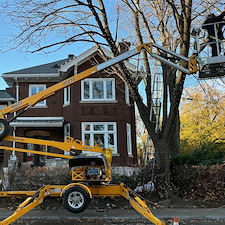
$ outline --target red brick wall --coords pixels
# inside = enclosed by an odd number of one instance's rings
[[[63,95],[63,90],[60,90],[54,95],[46,99],[46,103],[47,107],[45,108],[31,108],[20,116],[24,117],[28,117],[32,116],[35,117],[41,116],[46,117],[54,117],[58,116],[58,117],[62,116]],[[50,87],[51,86],[56,83],[45,83],[41,82],[35,83],[28,83],[23,82],[19,83],[19,98],[20,100],[25,98],[29,96],[29,85],[32,84],[46,84],[46,88]]]
[[[81,102],[81,82],[74,84],[71,88],[71,104],[63,109],[63,113],[65,122],[71,124],[71,136],[81,140],[81,122],[117,122],[117,140],[118,150],[119,156],[113,156],[113,165],[125,165],[129,166],[133,165],[137,163],[137,157],[136,138],[135,125],[134,104],[131,98],[131,107],[125,103],[125,85],[123,81],[116,75],[112,75],[101,73],[96,74],[92,75],[88,78],[97,78],[101,77],[104,78],[106,77],[115,78],[116,90],[116,103],[87,103]],[[132,124],[132,137],[133,157],[128,157],[127,148],[127,140],[126,123]],[[78,67],[78,73],[88,68],[89,64],[88,63]]]

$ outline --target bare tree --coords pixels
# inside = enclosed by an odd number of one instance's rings
[[[166,48],[178,53],[181,55],[188,57],[191,45],[190,40],[191,27],[192,21],[200,23],[204,20],[203,15],[208,12],[215,10],[219,12],[219,9],[222,8],[220,1],[213,2],[211,1],[204,1],[180,0],[181,1],[169,0],[142,1],[136,0],[123,0],[123,3],[127,5],[131,12],[133,20],[134,28],[131,32],[136,32],[136,41],[140,44],[146,41],[146,39],[160,44]],[[155,133],[150,126],[146,127],[155,145],[157,157],[157,163],[165,173],[170,173],[169,168],[171,156],[179,151],[180,146],[179,129],[179,107],[184,87],[184,83],[186,78],[186,74],[175,70],[167,65],[162,64],[163,80],[164,88],[162,125],[159,133]],[[151,92],[151,77],[152,79],[148,56],[143,52],[144,67],[148,75],[146,79],[147,111],[149,112],[152,105]],[[149,116],[141,115],[145,125],[148,124]],[[184,61],[179,63],[183,67],[187,67]],[[158,53],[164,55],[161,51]]]

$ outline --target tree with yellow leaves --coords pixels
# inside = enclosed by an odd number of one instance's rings
[[[184,152],[199,148],[204,145],[213,142],[217,140],[225,140],[225,136],[224,132],[225,128],[225,97],[224,93],[217,87],[208,85],[204,85],[203,88],[196,88],[188,89],[186,95],[183,100],[181,110],[180,116],[181,120],[181,130],[180,134],[181,144],[181,151]]]

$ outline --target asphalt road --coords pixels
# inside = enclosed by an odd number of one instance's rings
[[[18,222],[14,222],[13,225],[71,225],[75,224],[80,225],[94,225],[92,224],[101,225],[149,225],[153,223],[151,223],[141,215],[132,209],[103,209],[105,210],[86,209],[83,213],[75,214],[71,213],[66,210],[52,210],[45,210],[38,209],[31,211],[18,220]],[[224,206],[219,208],[209,209],[204,208],[182,209],[152,209],[152,213],[158,218],[165,221],[167,225],[225,225],[225,210]],[[8,210],[0,207],[0,220],[3,220],[11,215],[15,210]],[[176,216],[179,220],[179,224],[173,224],[173,220]]]
[[[109,220],[105,221],[101,220],[98,221],[94,220],[87,221],[75,220],[70,220],[50,221],[32,220],[28,220],[24,221],[22,220],[20,221],[12,224],[17,225],[22,225],[20,224],[27,225],[94,225],[92,224],[101,225],[147,225],[153,225],[150,222],[141,220],[131,221],[117,221]],[[225,223],[225,221],[219,220],[202,220],[184,220],[186,221],[181,221],[180,220],[179,225],[224,225]],[[166,221],[166,223],[167,225],[171,225],[173,224],[172,221]]]

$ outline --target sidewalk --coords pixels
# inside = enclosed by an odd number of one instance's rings
[[[77,214],[70,213],[66,210],[44,210],[34,209],[28,213],[23,216],[22,219],[42,220],[46,220],[77,219],[95,219],[112,220],[110,219],[117,220],[123,219],[128,220],[132,220],[143,219],[145,218],[133,209],[109,209],[105,210],[97,211],[93,209],[88,209],[81,213]],[[199,220],[225,220],[225,208],[205,209],[205,208],[197,209],[152,209],[152,213],[157,217],[162,220],[167,219],[172,219],[176,216],[180,220],[190,220],[194,219]],[[11,215],[14,211],[12,210],[0,209],[0,220],[4,219]]]

